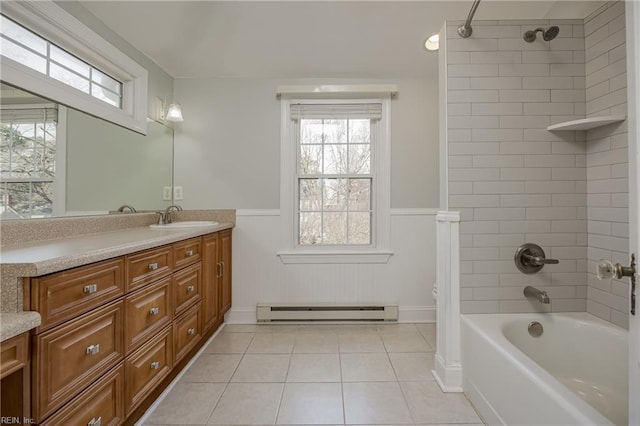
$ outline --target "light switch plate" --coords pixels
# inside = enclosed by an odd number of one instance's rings
[[[163,201],[171,201],[172,189],[170,186],[164,186],[163,188],[162,197]]]
[[[177,186],[175,187],[174,188],[174,200],[176,201],[183,200],[183,187],[181,186]]]

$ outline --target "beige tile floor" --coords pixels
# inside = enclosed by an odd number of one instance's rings
[[[361,325],[227,325],[208,345],[167,396],[146,419],[144,425],[306,425],[310,424],[387,425],[415,424],[420,425],[481,425],[482,421],[463,394],[443,394],[431,376],[435,343],[435,328],[433,324],[370,324]]]

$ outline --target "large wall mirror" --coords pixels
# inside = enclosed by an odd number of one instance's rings
[[[1,127],[0,172],[0,216],[1,220],[103,214],[116,210],[123,205],[133,205],[138,211],[163,209],[171,204],[171,198],[164,189],[173,185],[173,130],[155,121],[148,120],[148,135],[142,135],[0,82],[0,123]]]

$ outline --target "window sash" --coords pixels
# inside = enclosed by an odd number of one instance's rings
[[[333,116],[320,116],[316,115],[312,117],[299,115],[289,116],[293,124],[294,139],[296,152],[295,195],[294,199],[295,215],[294,223],[295,247],[300,248],[323,247],[370,248],[376,246],[376,232],[377,214],[376,210],[377,180],[375,167],[376,161],[375,155],[379,129],[378,128],[379,119],[360,115],[349,116],[343,115],[339,117]],[[312,145],[325,146],[324,140],[322,144],[301,144],[301,119],[320,119],[329,120],[336,119],[359,119],[368,118],[370,122],[369,146],[370,150],[370,173],[366,174],[349,173],[331,174],[320,173],[311,175],[300,173],[300,164],[301,146],[307,146]],[[316,211],[300,210],[300,182],[304,179],[370,179],[369,195],[370,201],[368,210],[356,210],[348,209],[348,200],[346,210],[326,210],[324,204],[324,186],[322,190],[320,204],[322,210]],[[349,213],[369,213],[369,242],[365,244],[350,243],[340,244],[331,244],[323,242],[319,244],[301,244],[301,215],[307,213],[321,213],[321,233],[324,228],[324,213],[342,213],[347,214],[347,225],[346,234],[349,238]],[[339,106],[348,104],[323,104],[319,105],[309,104],[292,104],[289,113],[293,114],[294,109],[301,110],[300,106],[313,105],[315,115],[320,112],[322,106],[330,113],[337,111]],[[382,110],[382,104],[355,104],[359,105],[379,105]],[[343,143],[346,146],[358,144]],[[353,109],[349,109],[350,114],[354,114]]]
[[[42,70],[28,66],[33,69],[59,81],[75,89],[88,94],[101,101],[114,106],[119,109],[123,108],[122,95],[123,83],[113,78],[74,55],[59,47],[37,34],[12,20],[3,14],[0,14],[0,19],[5,22],[9,22],[24,31],[37,38],[46,44],[46,55],[5,33],[0,33],[1,42],[7,40],[41,58],[46,61],[46,70]],[[79,88],[72,84],[52,74],[52,69],[51,65],[58,67],[64,72],[68,73],[83,81],[88,85],[86,90]],[[94,71],[111,80],[110,83],[116,87],[116,91],[97,82],[93,76]],[[83,75],[83,73],[71,66],[63,63],[64,56],[68,56],[69,60],[86,66],[88,75]],[[112,101],[110,101],[94,94],[94,85],[111,95],[106,97]],[[61,59],[57,60],[52,57],[57,54]]]

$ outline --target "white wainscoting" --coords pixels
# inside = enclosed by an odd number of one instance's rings
[[[233,238],[233,306],[226,319],[226,323],[256,323],[256,303],[392,303],[400,305],[399,322],[435,322],[435,304],[432,293],[435,276],[436,254],[436,219],[437,209],[391,209],[391,249],[394,254],[386,264],[283,264],[276,254],[280,249],[280,210],[238,210]]]

